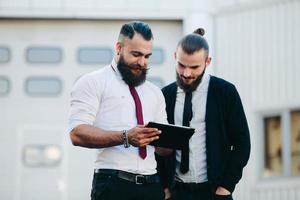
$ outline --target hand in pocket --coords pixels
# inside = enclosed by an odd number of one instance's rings
[[[215,194],[215,196],[214,200],[233,200],[232,195],[231,194],[227,195],[221,195]]]

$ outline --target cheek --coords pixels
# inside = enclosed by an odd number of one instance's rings
[[[183,73],[183,69],[182,69],[178,67],[176,67],[176,72],[181,75]]]
[[[149,64],[149,60],[151,59],[147,58],[149,59],[145,59],[145,64],[148,65]]]
[[[204,69],[201,68],[201,69],[193,71],[193,74],[191,74],[195,77],[199,77],[198,76],[202,75],[202,74],[204,70]]]
[[[135,57],[131,56],[128,56],[126,59],[127,62],[130,66],[130,64],[134,64],[135,62]]]
[[[124,61],[128,64],[131,65],[132,64],[136,64],[137,60],[136,57],[135,57],[130,54],[124,54],[123,57]]]

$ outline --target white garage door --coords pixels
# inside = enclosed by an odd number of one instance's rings
[[[75,80],[83,74],[97,69],[110,62],[114,53],[114,45],[118,35],[120,27],[125,21],[35,20],[1,20],[0,25],[0,141],[0,158],[1,162],[0,179],[0,199],[16,199],[28,200],[41,199],[48,200],[69,199],[76,200],[89,199],[94,155],[94,151],[72,146],[66,133],[69,102],[69,92]],[[164,85],[174,80],[175,73],[174,68],[173,54],[178,40],[182,34],[182,23],[178,21],[148,21],[154,31],[155,44],[152,61],[152,67],[149,73],[149,79],[160,86]]]

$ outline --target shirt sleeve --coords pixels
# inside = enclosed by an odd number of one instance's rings
[[[100,102],[102,90],[101,88],[93,78],[93,76],[89,75],[85,75],[77,81],[71,91],[70,101],[69,122],[69,133],[77,126],[82,124],[86,124],[93,125],[97,114]]]

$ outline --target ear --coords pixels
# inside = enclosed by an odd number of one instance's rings
[[[115,46],[115,48],[118,56],[120,54],[122,47],[122,43],[121,42],[117,42]]]
[[[209,56],[206,60],[206,66],[210,65],[212,58],[210,57]]]

